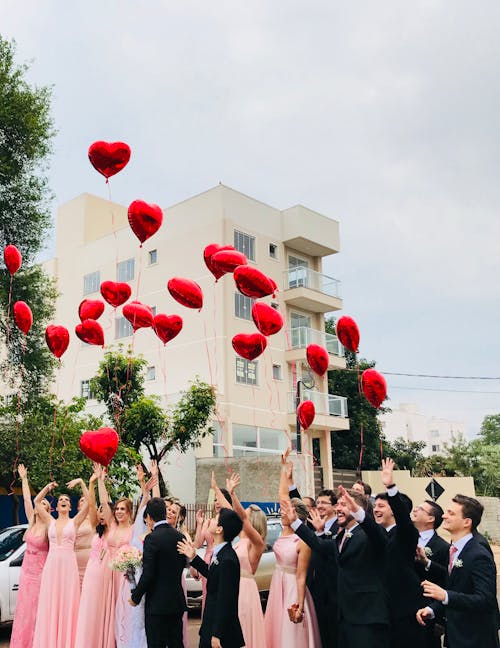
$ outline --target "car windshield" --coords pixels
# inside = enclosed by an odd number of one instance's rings
[[[9,528],[0,532],[0,561],[3,561],[9,558],[23,543],[23,537],[26,529],[23,527],[18,527],[14,528]]]

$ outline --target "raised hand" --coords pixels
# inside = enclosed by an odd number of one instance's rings
[[[158,475],[158,465],[156,460],[151,460],[150,471],[151,475],[157,477]]]
[[[100,465],[96,462],[93,462],[93,472],[91,476],[89,481],[92,483],[98,479],[102,469]]]
[[[19,463],[17,467],[18,472],[19,476],[22,480],[27,478],[27,470],[24,465],[23,463]]]
[[[144,488],[147,493],[149,493],[153,488],[155,486],[158,484],[158,476],[156,475],[152,475],[148,481],[145,484]]]
[[[212,469],[211,476],[211,488],[215,491],[217,488],[217,482],[216,480],[214,471]]]
[[[203,525],[205,518],[205,514],[203,510],[202,509],[198,509],[195,515],[197,527],[199,524],[200,526]]]
[[[142,464],[138,464],[136,466],[135,465],[137,477],[139,482],[142,483],[145,481],[145,473]]]
[[[382,459],[382,471],[381,473],[382,483],[387,487],[394,484],[393,477],[393,473],[395,462],[390,458]]]
[[[286,515],[290,523],[290,524],[298,519],[296,511],[290,500],[283,499],[280,502],[281,511]]]
[[[341,497],[343,497],[346,501],[348,505],[351,512],[357,512],[360,508],[353,498],[352,497],[341,484],[338,489]]]
[[[196,549],[192,541],[185,538],[185,539],[177,543],[177,549],[179,553],[185,555],[190,561],[193,560],[196,555]]]
[[[80,478],[76,478],[66,483],[66,486],[70,489],[72,489],[82,482],[82,479]]]
[[[281,462],[282,466],[285,466],[288,460],[288,457],[291,451],[291,449],[289,446],[281,456]]]
[[[324,531],[325,523],[318,511],[315,509],[310,509],[308,519],[314,527],[316,531],[320,532]]]
[[[231,495],[233,494],[235,489],[239,486],[241,481],[238,473],[232,472],[230,476],[226,481],[226,488]]]

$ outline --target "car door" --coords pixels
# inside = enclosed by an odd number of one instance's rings
[[[18,551],[18,555],[10,561],[8,570],[9,576],[9,607],[10,619],[13,619],[17,602],[19,586],[19,581],[24,553],[24,547]]]

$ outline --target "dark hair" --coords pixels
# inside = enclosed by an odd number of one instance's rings
[[[145,511],[145,515],[149,515],[155,523],[166,519],[166,506],[164,501],[162,498],[154,497],[148,501]]]
[[[104,535],[104,533],[106,530],[106,525],[100,523],[96,525],[96,532],[100,538]]]
[[[221,488],[220,490],[224,496],[227,502],[232,506],[232,498],[230,494],[225,488]]]
[[[464,518],[471,519],[473,532],[477,528],[481,521],[484,508],[482,504],[477,499],[458,494],[451,500],[462,507],[462,514]]]
[[[316,508],[316,503],[314,498],[308,496],[304,496],[302,499],[305,504],[311,508]],[[308,499],[309,503],[308,505],[307,501]]]
[[[406,494],[398,492],[401,500],[405,506],[409,515],[413,508],[412,501]],[[382,500],[388,502],[392,510],[391,502],[391,498],[389,497],[387,493],[379,493],[375,496],[375,500]]]
[[[223,527],[223,537],[225,541],[230,542],[242,531],[243,524],[240,518],[233,510],[226,508],[221,508],[218,515],[218,526]]]
[[[360,479],[356,481],[356,483],[362,486],[364,491],[364,494],[368,496],[370,496],[372,493],[372,489],[370,485],[364,482]]]
[[[348,494],[352,497],[358,506],[359,506],[366,512],[368,509],[368,505],[369,503],[365,495],[362,494],[357,491],[350,489],[346,489]],[[337,496],[339,500],[343,496],[339,494]]]
[[[323,496],[324,497],[329,497],[331,505],[335,506],[337,503],[337,497],[334,491],[330,489],[323,489],[318,493],[317,497]]]
[[[441,506],[435,502],[431,500],[425,500],[425,503],[429,505],[431,510],[430,515],[434,518],[433,529],[437,529],[441,526],[443,514],[444,512]]]

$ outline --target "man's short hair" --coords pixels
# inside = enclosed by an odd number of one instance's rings
[[[155,523],[161,521],[166,520],[166,506],[165,502],[162,498],[154,497],[149,500],[146,506],[144,515],[149,515]]]
[[[364,491],[364,494],[367,496],[371,496],[372,492],[372,490],[371,486],[367,483],[364,482],[360,479],[355,482],[360,485],[361,485]]]
[[[352,497],[358,506],[359,506],[366,512],[368,508],[368,501],[365,495],[362,494],[357,491],[350,489],[346,489],[348,494]],[[339,492],[337,496],[339,500],[342,496]]]
[[[462,514],[464,518],[471,519],[473,531],[477,529],[481,521],[484,508],[482,504],[477,499],[459,494],[458,494],[451,500],[462,507]]]
[[[233,510],[226,508],[221,508],[218,515],[218,526],[223,527],[223,535],[224,541],[231,542],[241,532],[243,525],[242,521],[239,517]]]
[[[441,506],[432,500],[425,500],[425,502],[430,508],[430,515],[434,517],[433,527],[436,531],[441,525],[444,512]]]
[[[322,489],[318,494],[316,499],[320,497],[328,497],[330,500],[331,505],[334,506],[337,504],[337,496],[333,490],[329,489]]]
[[[405,494],[399,492],[400,499],[404,504],[407,509],[409,515],[412,510],[413,508],[413,503],[411,499]],[[391,501],[391,497],[386,493],[379,493],[375,496],[375,500],[382,500],[388,502],[392,510]]]

